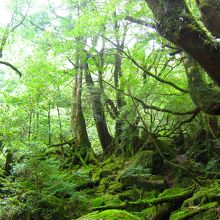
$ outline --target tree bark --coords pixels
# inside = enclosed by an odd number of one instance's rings
[[[125,103],[123,96],[123,92],[119,91],[121,90],[120,82],[120,78],[122,77],[122,72],[121,68],[122,62],[122,52],[124,48],[125,42],[126,32],[127,27],[125,24],[122,36],[120,40],[119,32],[120,34],[120,25],[118,21],[116,20],[115,21],[114,26],[114,30],[115,34],[116,42],[117,47],[116,48],[115,54],[114,73],[113,72],[114,80],[114,86],[120,90],[116,90],[116,103],[117,111],[119,114],[121,110]],[[118,142],[120,142],[120,137],[122,130],[122,121],[120,118],[116,118],[115,133],[115,137]],[[115,13],[115,19],[116,19],[117,19],[116,16],[116,11]]]
[[[182,48],[198,62],[207,72],[213,80],[220,84],[220,48],[216,41],[201,27],[192,15],[189,10],[184,0],[145,0],[153,13],[157,22],[157,29],[160,34],[167,39],[178,46]],[[215,23],[220,21],[215,21]]]
[[[202,18],[203,23],[208,30],[212,33],[212,35],[218,38],[220,37],[220,1],[212,0],[196,0],[196,2],[200,10]]]
[[[82,158],[86,158],[86,157],[91,149],[91,144],[88,136],[85,119],[84,116],[82,106],[82,102],[81,98],[82,92],[82,83],[83,67],[80,63],[80,56],[78,52],[77,51],[76,60],[76,66],[75,68],[76,72],[75,76],[73,94],[72,115],[71,119],[73,132],[76,137],[76,141],[77,145],[76,154],[80,155]]]
[[[189,93],[194,103],[204,112],[211,115],[219,115],[220,113],[220,91],[214,88],[211,88],[206,81],[202,78],[203,71],[199,65],[191,58],[186,58],[185,61],[186,77],[187,75],[188,83]]]
[[[96,127],[101,145],[105,153],[107,151],[110,146],[112,142],[112,138],[108,130],[108,129],[105,116],[104,109],[101,98],[101,89],[96,87],[95,86],[92,78],[89,72],[89,67],[87,61],[85,64],[85,74],[86,82],[88,90],[87,90],[89,94],[92,106],[94,120],[96,125]]]

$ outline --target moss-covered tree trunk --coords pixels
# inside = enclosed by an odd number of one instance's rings
[[[121,67],[122,63],[122,50],[124,49],[125,43],[125,39],[127,28],[128,27],[124,26],[122,37],[120,37],[120,25],[118,21],[116,19],[116,11],[115,13],[115,17],[114,30],[116,42],[117,47],[116,48],[115,52],[114,71],[113,75],[114,77],[114,85],[118,90],[116,90],[116,106],[118,114],[118,117],[116,118],[115,133],[115,139],[119,144],[120,142],[120,138],[122,131],[122,121],[119,116],[122,108],[123,107],[125,102],[124,99],[122,92],[120,90],[122,90],[120,83],[120,79],[122,76],[122,71]]]
[[[85,64],[85,74],[86,82],[88,90],[87,90],[90,97],[91,104],[92,104],[93,115],[96,126],[97,131],[102,148],[103,148],[104,152],[108,151],[110,146],[112,142],[112,137],[109,132],[108,129],[105,115],[104,111],[104,107],[101,98],[101,89],[95,86],[95,85],[92,78],[90,73],[89,72],[89,67],[87,61]]]
[[[219,89],[211,88],[208,84],[203,78],[202,75],[203,75],[203,71],[199,65],[192,58],[188,57],[185,61],[186,77],[187,75],[188,83],[189,93],[194,103],[203,111],[208,114],[215,115],[219,115],[220,113],[220,91]]]
[[[202,19],[203,23],[208,30],[212,33],[212,35],[219,38],[220,36],[220,0],[196,0],[196,2],[200,10],[202,17]]]
[[[201,27],[192,15],[187,6],[184,0],[145,0],[153,13],[157,22],[157,28],[159,33],[164,37],[173,43],[182,48],[197,61],[218,84],[220,84],[220,48],[214,39],[210,37],[210,36],[205,29]],[[212,20],[214,27],[216,23],[220,23],[218,19],[214,19]],[[219,1],[215,0],[211,1],[216,3],[212,6],[214,7],[219,4]]]
[[[77,51],[76,60],[76,64],[75,68],[76,74],[75,74],[73,94],[72,113],[71,120],[72,124],[72,128],[73,132],[76,137],[77,146],[76,153],[79,156],[85,159],[91,149],[91,144],[88,136],[85,119],[84,116],[82,106],[82,98],[81,100],[82,92],[82,87],[83,67],[80,61],[80,55]]]

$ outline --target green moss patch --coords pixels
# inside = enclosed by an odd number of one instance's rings
[[[99,220],[132,220],[140,220],[142,219],[126,211],[113,209],[111,210],[106,210],[101,212],[97,212],[91,213],[87,215],[81,217],[77,220],[94,220],[92,219]]]

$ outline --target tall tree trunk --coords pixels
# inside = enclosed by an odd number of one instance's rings
[[[121,76],[122,78],[122,72],[121,68],[122,62],[122,51],[124,48],[126,34],[127,30],[127,26],[125,24],[122,36],[120,40],[120,26],[118,20],[117,22],[116,11],[115,13],[115,17],[114,30],[115,34],[116,42],[117,47],[115,53],[114,73],[113,75],[114,77],[114,85],[118,90],[116,90],[116,97],[117,111],[120,113],[121,110],[124,105],[124,98],[122,92],[120,91],[119,90],[121,90],[120,81]],[[116,124],[115,128],[116,132],[115,133],[115,137],[118,142],[120,142],[120,137],[122,130],[122,121],[119,117],[117,118],[116,119]]]
[[[62,124],[60,110],[58,104],[57,107],[57,113],[58,119],[59,129],[60,131],[59,132],[60,142],[63,143],[64,141],[63,133]],[[63,159],[65,158],[65,154],[63,145],[61,145],[61,151]],[[59,89],[58,90],[59,92]]]
[[[29,120],[28,133],[28,138],[29,142],[31,139],[32,125],[32,118],[33,114],[32,116],[32,111],[30,111],[29,116]]]
[[[192,15],[189,10],[184,0],[145,0],[153,13],[156,19],[158,32],[164,37],[173,43],[182,48],[198,62],[207,72],[213,80],[220,84],[220,47],[213,38],[211,38],[207,31],[202,28]],[[213,0],[212,2],[216,2],[213,6],[219,5],[218,1]],[[214,24],[219,22],[219,20],[212,20]]]
[[[12,168],[13,157],[13,153],[12,150],[7,150],[6,155],[4,167],[4,172],[5,170],[6,175],[10,175]]]
[[[48,144],[51,145],[51,106],[49,102],[48,107],[48,113],[47,117],[48,125]]]
[[[93,80],[89,72],[89,67],[87,61],[85,64],[85,76],[88,90],[87,88],[87,90],[89,94],[92,106],[93,114],[94,119],[100,142],[104,151],[104,152],[108,151],[110,146],[112,142],[112,138],[108,130],[108,129],[105,116],[103,104],[101,98],[101,89],[96,87],[94,84]]]
[[[91,149],[91,144],[88,136],[85,119],[84,116],[82,106],[82,102],[81,98],[82,92],[82,85],[83,67],[80,63],[80,56],[78,52],[77,51],[76,59],[76,63],[75,68],[76,72],[74,82],[73,96],[72,113],[71,119],[73,132],[76,137],[77,146],[76,153],[79,156],[83,158],[83,159],[87,157],[88,154]]]

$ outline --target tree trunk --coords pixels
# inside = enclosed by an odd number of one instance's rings
[[[76,59],[76,66],[75,68],[76,72],[75,76],[73,94],[72,115],[71,119],[72,123],[72,128],[73,132],[76,137],[76,141],[77,145],[76,154],[83,158],[86,158],[88,154],[91,149],[91,143],[90,143],[87,131],[86,124],[83,112],[82,105],[81,95],[82,93],[82,81],[83,67],[80,63],[80,58],[79,54],[77,54]]]
[[[178,46],[182,48],[198,62],[207,72],[213,80],[220,84],[220,48],[216,41],[210,37],[208,33],[202,28],[191,14],[184,0],[145,0],[152,11],[157,21],[157,29],[160,34],[167,39]],[[213,20],[214,24],[220,21],[216,20]]]
[[[88,91],[90,98],[92,106],[94,120],[95,120],[96,127],[98,134],[100,142],[104,151],[104,152],[108,151],[110,146],[112,142],[112,138],[108,130],[108,129],[105,116],[104,109],[101,98],[101,92],[100,88],[95,87],[93,80],[89,72],[89,70],[88,63],[85,63],[85,74]]]
[[[202,17],[202,19],[203,23],[208,30],[212,33],[212,35],[218,38],[220,37],[220,1],[212,0],[196,0],[196,2],[200,10]]]
[[[219,115],[220,113],[220,91],[214,88],[211,88],[207,83],[202,77],[203,71],[199,65],[192,58],[188,58],[186,59],[185,60],[185,66],[188,83],[189,93],[194,103],[203,111],[208,114],[213,115]]]
[[[13,152],[11,150],[7,150],[5,163],[4,166],[4,170],[6,174],[6,175],[10,175],[12,167],[12,165],[11,165],[13,161]]]
[[[33,116],[31,111],[30,110],[29,116],[29,120],[28,133],[28,141],[32,140],[31,139],[32,127],[32,116]]]
[[[119,35],[120,31],[120,27],[119,23],[116,19],[116,14],[115,12],[115,17],[114,30],[115,34],[116,42],[117,47],[115,53],[114,73],[113,75],[114,77],[114,85],[118,90],[116,90],[116,98],[117,110],[119,114],[121,110],[125,103],[122,92],[120,91],[119,90],[121,90],[120,85],[120,79],[122,76],[122,72],[121,68],[122,62],[122,50],[124,49],[125,39],[126,35],[127,27],[125,24],[122,37],[121,40]],[[116,118],[115,134],[115,138],[119,143],[120,141],[120,137],[122,130],[122,120],[118,117],[119,118]]]
[[[47,111],[48,115],[47,113],[48,128],[48,144],[51,145],[51,105],[52,104],[48,103],[48,113]]]

